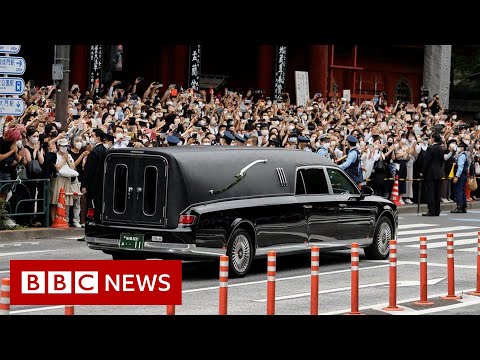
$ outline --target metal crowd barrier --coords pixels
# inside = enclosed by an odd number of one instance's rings
[[[45,219],[45,226],[48,227],[49,221],[49,209],[50,187],[50,179],[31,179],[25,180],[18,179],[14,180],[0,180],[0,193],[4,187],[11,186],[11,196],[7,196],[8,201],[5,202],[9,205],[8,217],[21,216],[27,216],[43,215]],[[26,184],[33,184],[31,183],[39,184],[43,184],[43,190],[39,191],[37,199],[35,199],[35,194],[31,194]],[[37,203],[37,211],[29,212],[19,212],[19,208],[22,204],[31,203]],[[19,186],[24,190],[18,191]],[[14,201],[10,202],[13,197]]]

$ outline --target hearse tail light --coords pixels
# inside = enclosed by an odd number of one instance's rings
[[[179,224],[187,225],[191,225],[195,222],[196,218],[196,216],[194,215],[180,215],[179,218]]]
[[[95,214],[95,209],[93,208],[88,208],[86,217],[89,218],[93,219]]]

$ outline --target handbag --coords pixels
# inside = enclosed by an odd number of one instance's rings
[[[17,178],[23,180],[28,180],[27,170],[23,164],[19,164],[18,166],[17,164],[16,170],[17,174]]]
[[[27,168],[29,173],[35,175],[39,175],[42,173],[42,169],[38,160],[34,159],[27,164]]]
[[[454,171],[455,163],[453,163],[452,166],[451,170],[448,176],[449,179],[453,179],[454,177]]]
[[[79,173],[75,170],[71,168],[65,163],[60,169],[58,172],[59,175],[63,177],[75,177],[79,175]]]
[[[468,185],[468,189],[471,191],[473,191],[477,190],[478,186],[477,181],[475,175],[467,180]]]

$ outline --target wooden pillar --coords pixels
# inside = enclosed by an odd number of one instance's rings
[[[265,91],[265,96],[274,96],[272,91],[274,84],[274,79],[273,75],[274,71],[275,54],[275,50],[273,45],[260,45],[258,51],[257,81],[257,88]]]
[[[174,54],[174,82],[179,85],[180,85],[184,88],[188,88],[188,65],[189,47],[186,45],[175,45],[173,50]]]
[[[328,96],[327,91],[328,67],[328,45],[310,45],[309,48],[309,75],[310,93],[312,98],[316,92],[321,92],[324,98]]]
[[[89,50],[89,45],[82,44],[78,44],[70,47],[70,87],[74,84],[78,84],[81,91],[85,91],[88,82]]]

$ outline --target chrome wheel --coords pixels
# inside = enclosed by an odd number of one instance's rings
[[[232,244],[231,257],[231,262],[236,273],[240,274],[244,273],[247,269],[250,263],[251,252],[250,243],[247,237],[242,234],[238,234],[235,238]]]
[[[389,252],[389,242],[392,238],[392,231],[390,226],[387,222],[383,222],[380,226],[377,235],[376,243],[377,243],[378,252],[383,256],[387,256]]]

